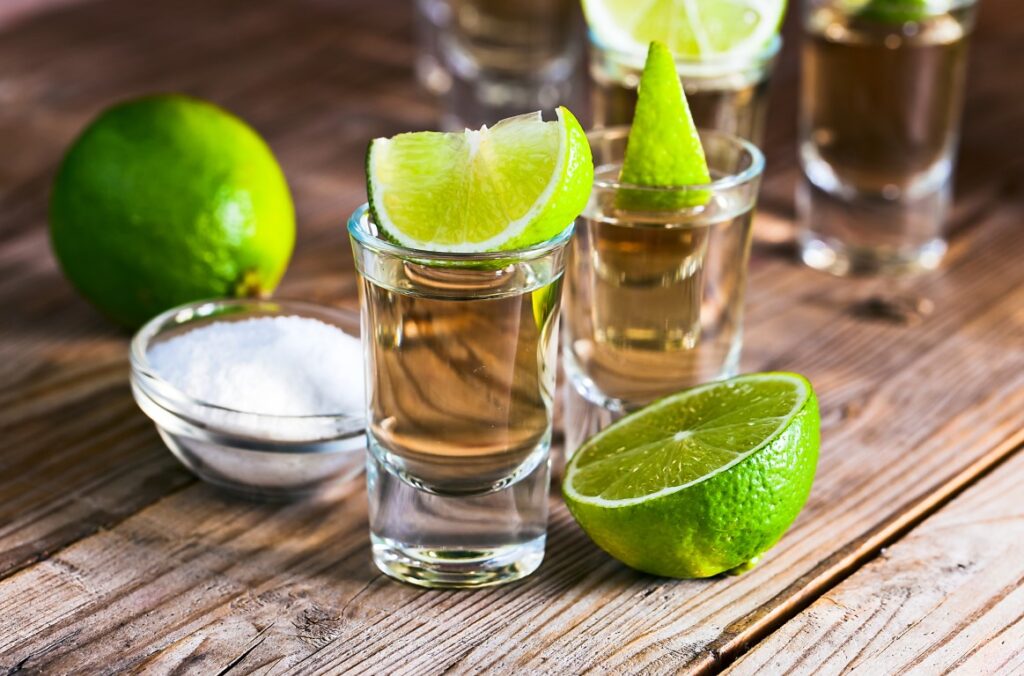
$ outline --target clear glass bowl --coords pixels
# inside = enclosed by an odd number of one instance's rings
[[[189,396],[158,375],[147,360],[150,346],[213,321],[233,321],[266,316],[297,316],[313,318],[336,326],[349,335],[359,338],[359,314],[298,301],[206,300],[171,309],[152,319],[138,331],[131,342],[131,382],[134,398],[144,413],[154,421],[161,437],[179,460],[203,480],[246,497],[281,499],[305,497],[327,486],[356,477],[365,465],[365,417],[348,414],[299,416],[281,416],[252,413],[210,404]]]

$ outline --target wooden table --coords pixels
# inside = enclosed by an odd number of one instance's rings
[[[46,199],[54,168],[69,141],[95,113],[118,98],[152,90],[181,90],[217,101],[251,121],[276,149],[294,188],[300,224],[298,249],[281,294],[354,307],[354,272],[341,220],[363,197],[362,160],[367,138],[434,126],[436,108],[416,91],[412,78],[411,3],[397,0],[151,0],[16,0],[0,11],[0,571],[0,671],[45,673],[143,671],[155,673],[410,672],[815,672],[961,669],[963,673],[1024,671],[1024,403],[1024,98],[1020,94],[1024,49],[1024,9],[1017,0],[984,0],[971,63],[951,252],[942,272],[904,281],[834,279],[801,267],[777,252],[758,251],[751,273],[744,370],[796,369],[810,376],[822,399],[823,447],[813,495],[793,528],[756,569],[740,577],[677,582],[634,573],[594,548],[554,498],[547,559],[537,574],[514,586],[471,592],[418,590],[385,579],[369,563],[364,487],[358,481],[328,499],[278,507],[224,497],[180,468],[132,401],[127,382],[126,339],[75,294],[57,270],[46,240]],[[775,82],[761,220],[793,218],[795,64],[792,39]]]

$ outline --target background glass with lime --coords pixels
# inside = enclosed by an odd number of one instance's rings
[[[769,78],[781,45],[779,28],[785,9],[785,0],[724,0],[720,2],[688,3],[681,0],[658,0],[652,3],[636,3],[631,0],[584,0],[583,4],[590,32],[590,71],[592,82],[592,113],[595,127],[623,125],[631,122],[648,43],[652,40],[662,41],[675,53],[676,70],[683,83],[694,120],[699,128],[723,130],[760,144],[763,137]]]

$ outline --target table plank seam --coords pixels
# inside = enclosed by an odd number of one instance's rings
[[[776,598],[784,599],[775,608],[783,608],[781,612],[768,611],[763,626],[759,627],[756,620],[746,629],[731,637],[724,631],[723,638],[734,643],[736,647],[711,645],[712,662],[696,670],[695,674],[710,675],[722,673],[737,660],[810,606],[814,602],[878,557],[884,549],[893,545],[972,486],[989,475],[1018,453],[1024,453],[1024,430],[1019,430],[996,448],[952,477],[934,492],[926,493],[916,505],[905,511],[887,528],[883,528],[859,542],[855,541],[829,558],[834,559],[852,558],[848,564],[838,566],[818,579],[801,577],[766,604],[770,605]],[[749,632],[750,638],[736,641],[744,631]],[[965,477],[965,481],[957,484],[957,477]],[[787,596],[791,589],[798,589],[795,594]]]

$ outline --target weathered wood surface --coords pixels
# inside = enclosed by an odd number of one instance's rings
[[[1024,103],[1005,76],[1024,43],[1024,10],[1013,0],[986,0],[972,59],[953,248],[943,272],[906,282],[835,280],[767,254],[756,258],[751,275],[744,368],[791,368],[808,374],[822,397],[824,448],[814,493],[796,525],[757,569],[739,578],[676,582],[635,574],[596,551],[554,499],[548,557],[537,575],[512,587],[474,592],[425,592],[393,583],[374,572],[369,561],[364,492],[357,482],[316,503],[268,507],[222,497],[180,469],[132,402],[127,384],[126,337],[102,321],[62,280],[48,251],[45,227],[46,188],[63,148],[89,118],[113,100],[148,90],[182,90],[218,101],[250,120],[274,146],[291,181],[300,215],[299,245],[281,294],[352,306],[356,291],[342,219],[362,197],[362,154],[368,137],[434,126],[435,109],[416,94],[412,80],[409,2],[386,1],[94,0],[16,16],[0,29],[0,342],[0,669],[52,672],[125,670],[280,673],[294,666],[310,672],[636,671],[717,670],[814,599],[995,462],[1024,443],[1024,199],[1020,183]],[[792,213],[795,54],[790,49],[777,78],[768,145],[769,167],[759,219],[789,219]],[[922,311],[884,320],[871,315],[875,299],[927,298]]]
[[[1024,672],[1024,510],[1021,488],[1024,483],[1024,454],[1017,454],[921,525],[858,572],[822,597],[751,651],[727,672],[731,676],[767,673],[806,674],[872,673],[920,673],[1007,674]]]

